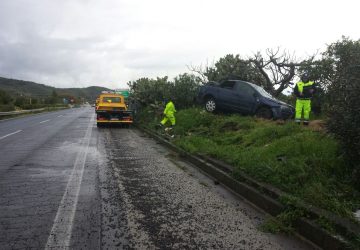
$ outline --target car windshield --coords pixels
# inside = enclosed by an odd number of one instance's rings
[[[103,97],[103,102],[116,103],[121,103],[121,98],[119,97]]]
[[[254,87],[262,96],[267,97],[273,99],[274,99],[274,97],[263,89],[263,88],[257,85],[253,84],[250,83],[252,87]]]

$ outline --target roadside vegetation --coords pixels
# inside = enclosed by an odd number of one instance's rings
[[[262,182],[270,184],[301,200],[339,215],[353,219],[353,212],[360,207],[360,195],[352,182],[352,170],[346,163],[339,144],[335,138],[320,127],[309,128],[296,125],[292,122],[282,122],[270,121],[237,115],[214,115],[196,107],[179,111],[177,115],[177,124],[174,130],[177,137],[173,142],[178,146],[191,153],[206,155],[227,162],[235,167],[234,175],[235,179],[238,173],[243,172]],[[153,111],[147,108],[139,116],[141,123],[150,129],[155,130],[160,118],[150,115]]]
[[[36,98],[27,96],[18,96],[14,93],[12,93],[16,95],[11,95],[5,91],[0,89],[0,112],[25,111],[29,111],[24,113],[19,112],[18,114],[0,114],[0,120],[7,119],[15,117],[24,116],[31,114],[58,110],[68,108],[68,104],[64,103],[62,98],[57,95],[56,91],[53,91],[52,95],[47,97],[40,98]]]
[[[177,122],[174,130],[175,138],[171,141],[188,152],[212,157],[228,163],[235,167],[233,176],[241,180],[240,173],[245,173],[257,180],[274,186],[288,194],[279,201],[287,207],[280,215],[267,221],[262,228],[272,232],[284,231],[288,232],[292,230],[292,224],[297,218],[307,216],[307,212],[296,204],[302,203],[321,208],[359,224],[353,213],[360,210],[360,98],[360,40],[355,41],[344,37],[342,39],[329,45],[323,52],[300,61],[286,53],[281,53],[277,50],[270,50],[245,58],[239,55],[227,55],[210,65],[190,66],[191,73],[181,74],[173,80],[161,76],[154,79],[142,78],[128,83],[131,91],[131,100],[138,104],[136,109],[137,121],[142,125],[156,132],[156,126],[161,118],[165,99],[172,99],[178,111],[176,115]],[[208,81],[220,81],[224,79],[238,79],[248,81],[261,86],[274,96],[290,104],[295,105],[295,99],[288,90],[303,72],[308,72],[317,85],[317,91],[312,101],[312,122],[309,127],[298,126],[292,121],[271,121],[242,116],[237,114],[208,114],[193,101],[200,86]],[[336,231],[334,223],[324,218],[320,218],[316,223],[329,232]],[[355,245],[360,246],[360,237],[351,235],[349,238]]]
[[[59,108],[68,106],[64,103],[62,98],[58,96],[58,94],[54,90],[51,96],[41,98],[37,98],[26,96],[13,96],[3,90],[0,89],[0,112],[6,112],[18,110],[27,110],[47,108]]]

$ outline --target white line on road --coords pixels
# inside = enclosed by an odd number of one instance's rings
[[[18,133],[22,131],[23,130],[20,130],[16,131],[12,133],[8,134],[4,136],[0,137],[0,141],[1,140],[7,137]]]
[[[80,189],[85,165],[92,132],[92,126],[95,114],[93,114],[90,121],[85,135],[82,141],[81,145],[80,150],[77,154],[71,174],[61,201],[49,236],[45,248],[46,250],[51,249],[69,249],[72,232],[73,223],[77,206],[79,193]]]
[[[62,117],[64,115],[58,115],[60,116],[56,116],[58,117]]]
[[[50,121],[50,119],[42,121],[41,120],[40,124],[43,123]]]

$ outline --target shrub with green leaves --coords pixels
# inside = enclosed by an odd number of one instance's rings
[[[162,102],[166,99],[170,99],[174,102],[176,109],[186,108],[190,107],[194,105],[194,100],[198,92],[200,85],[200,79],[192,74],[183,73],[175,77],[173,81],[169,81],[167,76],[161,78],[157,77],[156,79],[142,78],[132,82],[129,82],[128,85],[130,87],[132,100],[139,102],[143,107],[161,102]]]
[[[328,56],[334,60],[335,64],[335,73],[334,80],[329,89],[329,95],[330,101],[328,126],[331,132],[333,132],[341,142],[344,150],[349,160],[348,162],[353,168],[354,172],[353,177],[357,184],[358,189],[360,189],[360,105],[360,40],[356,41],[345,39],[329,46],[327,53]]]
[[[5,91],[0,89],[0,105],[9,105],[12,101],[12,97]]]
[[[10,104],[6,104],[8,105],[0,105],[0,112],[5,112],[14,111],[15,109],[14,105]]]

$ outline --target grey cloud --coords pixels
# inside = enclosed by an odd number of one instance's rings
[[[91,45],[97,43],[100,39],[95,38],[89,39],[64,40],[58,39],[51,39],[42,37],[34,32],[30,35],[25,37],[27,39],[17,43],[9,42],[7,43],[3,41],[0,44],[0,73],[12,76],[20,75],[25,76],[34,72],[38,72],[41,74],[50,76],[55,75],[68,74],[74,78],[83,71],[91,70],[91,66],[86,60],[86,52]]]
[[[243,3],[233,0],[226,4],[216,1],[193,1],[189,0],[175,1],[158,0],[154,1],[136,0],[35,0],[0,0],[0,76],[34,81],[64,87],[114,83],[123,83],[142,77],[152,77],[166,75],[173,76],[187,71],[186,64],[199,65],[207,60],[212,61],[229,53],[239,53],[243,55],[250,55],[255,51],[279,45],[279,41],[286,47],[291,47],[298,52],[315,50],[324,42],[331,42],[329,34],[334,34],[331,22],[326,22],[330,31],[328,35],[316,36],[319,30],[314,30],[313,20],[309,19],[304,20],[306,27],[309,27],[309,36],[314,38],[304,42],[295,35],[279,33],[275,37],[270,29],[262,29],[267,17],[268,9],[259,9],[257,4],[250,1]],[[358,28],[343,22],[344,18],[337,18],[337,24],[340,28],[346,27],[358,37]],[[315,4],[322,9],[319,13],[321,20],[332,20],[332,15],[323,15],[324,2]],[[284,30],[292,30],[294,26],[291,22],[284,22]],[[351,6],[345,8],[353,10],[354,22],[356,17],[355,0]],[[279,6],[267,4],[269,8],[275,8],[272,12],[277,13]],[[248,25],[242,25],[244,20],[254,20]],[[238,9],[247,9],[239,16]],[[257,19],[253,19],[253,12],[257,12]],[[329,12],[338,10],[334,8]]]

